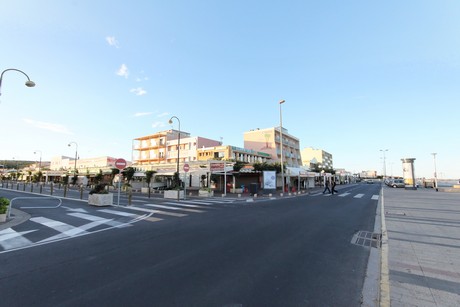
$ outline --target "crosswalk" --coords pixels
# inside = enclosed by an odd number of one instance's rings
[[[372,200],[379,200],[379,195],[377,194],[369,194],[371,195],[360,193],[354,194],[350,192],[345,192],[341,193],[334,194],[337,195],[339,197],[343,198],[347,197],[351,197],[355,199],[362,199],[369,198]],[[312,197],[318,197],[320,196],[325,197],[329,197],[333,195],[328,193],[324,194],[322,192],[318,192],[316,193],[308,195]]]
[[[88,212],[83,208],[78,208],[74,209],[67,207],[62,207],[66,211],[60,216],[59,220],[43,216],[38,216],[30,218],[28,222],[6,229],[0,230],[0,253],[26,248],[72,238],[106,230],[118,228],[129,227],[135,223],[140,221],[153,222],[158,222],[168,218],[181,218],[193,214],[198,214],[207,212],[232,203],[236,201],[235,199],[211,199],[207,200],[189,199],[191,200],[171,201],[164,201],[156,203],[155,201],[148,201],[138,202],[131,206],[124,206],[104,207]]]

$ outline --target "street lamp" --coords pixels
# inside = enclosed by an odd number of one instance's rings
[[[180,133],[181,135],[180,121],[178,117],[174,116],[172,116],[169,120],[169,124],[172,124],[173,122],[172,120],[173,118],[177,120],[178,121],[179,129],[178,137],[177,154],[177,168],[176,173],[177,171],[177,177],[178,181],[177,184],[179,184],[179,168],[180,150]],[[179,195],[180,193],[178,191],[177,196],[178,202],[179,200]]]
[[[11,68],[3,71],[0,76],[0,96],[1,94],[1,87],[3,78],[3,74],[8,71],[15,71],[19,72],[23,74],[27,77],[28,81],[25,82],[25,85],[28,87],[34,87],[35,85],[35,83],[34,82],[30,80],[29,76],[24,72],[18,69]]]
[[[384,172],[383,176],[384,174],[384,180],[386,177],[386,159],[385,152],[389,150],[388,149],[382,150],[382,149],[379,151],[383,152],[383,160]]]
[[[71,142],[67,145],[70,147],[72,143],[73,144],[76,146],[75,155],[74,170],[74,178],[76,175],[76,170],[77,160],[78,144],[75,142]]]
[[[436,161],[436,157],[437,153],[430,153],[433,155],[434,165],[434,182],[436,191],[438,191],[437,174]]]
[[[36,154],[37,154],[38,151],[40,153],[39,168],[39,175],[38,173],[39,177],[39,181],[41,180],[40,176],[41,172],[40,174],[41,170],[41,166],[42,156],[42,152],[39,150],[37,150],[33,153]]]
[[[281,156],[280,160],[281,168],[282,186],[282,193],[284,193],[284,177],[283,158],[283,142],[282,123],[282,109],[281,107],[285,100],[281,100],[280,102],[279,100],[280,114],[280,156]]]

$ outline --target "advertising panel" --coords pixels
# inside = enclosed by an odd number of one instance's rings
[[[267,190],[276,190],[276,171],[263,171],[264,189]]]

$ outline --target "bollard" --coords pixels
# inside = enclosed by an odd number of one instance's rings
[[[272,195],[273,194],[269,193],[269,197],[272,197]]]
[[[255,193],[253,197],[256,198],[257,198],[257,193]]]
[[[50,195],[53,195],[53,190],[54,184],[51,184],[50,187]]]
[[[83,199],[83,188],[84,187],[80,186],[80,199]]]
[[[67,191],[67,185],[64,185],[64,197],[66,197]]]
[[[285,195],[282,193],[280,193],[280,197],[283,197]]]
[[[33,183],[31,183],[30,192],[33,192]]]
[[[42,194],[42,187],[43,187],[40,183],[40,186],[39,193]]]
[[[238,194],[238,198],[241,198],[241,194]]]
[[[61,187],[61,183],[60,182],[58,188],[60,191]]]
[[[128,194],[128,205],[131,206],[132,200],[132,191],[133,190],[129,189]]]

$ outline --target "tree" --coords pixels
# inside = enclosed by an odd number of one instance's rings
[[[101,169],[100,169],[98,174],[94,177],[95,183],[97,184],[101,183],[101,182],[103,178],[103,174]]]
[[[146,181],[148,185],[148,196],[150,199],[151,194],[150,183],[153,176],[156,172],[157,171],[155,171],[150,170],[145,172],[146,177]]]
[[[117,168],[112,168],[111,171],[111,183],[113,184],[114,179],[116,175],[120,173],[120,170]]]
[[[123,176],[127,179],[128,183],[128,185],[134,176],[135,170],[133,167],[128,167],[126,168],[122,171]]]

